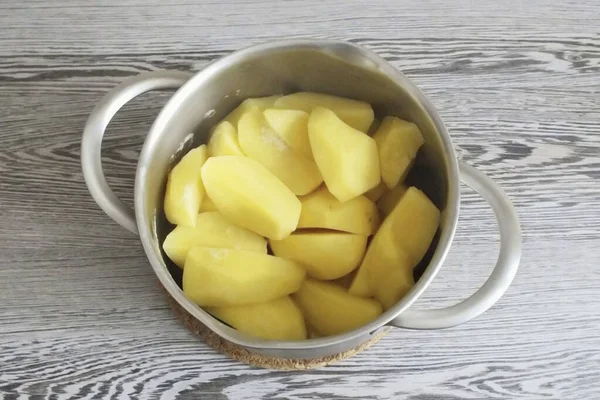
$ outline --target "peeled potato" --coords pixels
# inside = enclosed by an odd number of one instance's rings
[[[274,104],[275,108],[294,109],[305,111],[309,113],[316,107],[322,107],[332,110],[342,121],[361,132],[366,133],[374,119],[374,113],[371,105],[366,102],[334,96],[324,94],[307,92],[300,92],[284,96],[276,100]]]
[[[385,192],[387,188],[385,184],[381,181],[377,186],[365,193],[365,197],[374,202],[377,202]]]
[[[381,296],[385,296],[387,304],[397,301],[404,293],[398,294],[411,288],[408,279],[415,265],[421,260],[431,243],[439,224],[440,212],[430,200],[421,191],[414,187],[410,187],[403,196],[392,212],[384,221],[369,246],[349,292],[359,296],[369,297],[377,293]],[[385,285],[388,279],[392,279],[390,273],[402,280],[382,290],[381,285]]]
[[[271,239],[280,240],[288,236],[297,226],[301,210],[301,204],[297,197],[278,179],[261,164],[249,158],[240,156],[222,156],[209,158],[202,169],[202,177],[207,193],[222,214],[233,223]]]
[[[405,192],[406,192],[407,188],[404,184],[399,184],[399,185],[387,191],[382,195],[377,204],[378,208],[380,211],[382,218],[386,218],[393,210],[400,199]]]
[[[315,162],[298,152],[290,148],[286,142],[269,126],[261,112],[257,110],[250,110],[240,118],[238,125],[238,133],[241,146],[247,156],[261,163],[296,194],[301,195],[307,194],[319,186],[323,180]]]
[[[334,335],[353,330],[364,325],[378,317],[382,311],[381,305],[377,301],[350,295],[342,288],[335,284],[308,279],[294,296],[305,317],[308,324],[312,326],[320,333],[324,335]]]
[[[297,232],[280,241],[271,240],[269,243],[273,252],[277,256],[298,262],[306,269],[309,276],[322,280],[330,280],[342,277],[357,267],[361,261],[365,251],[368,236],[337,232]]]
[[[253,232],[235,225],[230,222],[218,212],[206,212],[197,215],[197,222],[195,227],[178,226],[171,232],[167,236],[163,244],[163,248],[168,257],[179,267],[183,267],[187,253],[193,247],[199,246],[237,249],[250,251],[267,254],[266,240],[261,236]]]
[[[418,127],[413,123],[402,120],[396,117],[389,116],[384,118],[380,126],[374,134],[373,138],[377,143],[379,154],[382,179],[388,188],[394,188],[406,174],[424,140]]]
[[[202,145],[190,151],[175,165],[169,174],[165,193],[164,208],[167,220],[174,225],[195,226],[198,213],[205,193],[205,189],[201,177],[201,170],[203,165],[207,159],[207,149],[206,145]]]
[[[353,281],[355,276],[356,269],[345,275],[330,282],[334,283],[347,290],[349,288]]]
[[[352,295],[367,298],[373,296],[373,292],[369,284],[369,280],[367,270],[367,268],[363,268],[361,263],[361,265],[356,271],[353,279],[348,289],[348,293]]]
[[[230,122],[233,126],[237,128],[239,120],[243,114],[251,110],[255,110],[264,111],[265,109],[273,107],[274,102],[282,96],[276,95],[272,96],[256,98],[250,98],[246,99],[235,109],[231,113],[226,116],[225,121]]]
[[[208,142],[207,150],[209,157],[227,155],[244,155],[239,144],[237,130],[229,121],[221,121],[215,128]]]
[[[192,301],[201,306],[212,306],[216,307],[263,303],[288,295],[297,291],[301,286],[305,276],[305,270],[297,263],[277,257],[248,251],[219,248],[195,247],[188,252],[183,273],[183,292]]]
[[[378,185],[380,181],[380,168],[377,144],[371,137],[347,125],[330,110],[318,107],[312,111],[308,125],[309,137],[314,158],[329,190],[339,201],[344,202],[362,194]]]
[[[201,213],[206,212],[214,211],[218,211],[217,207],[216,206],[212,200],[206,195],[205,195],[201,204],[199,212]]]
[[[288,295],[287,296],[264,303],[223,307],[210,307],[206,310],[217,318],[228,324],[239,331],[259,338],[273,340],[302,340],[307,338],[307,331],[303,315],[298,307]]]
[[[379,223],[379,217],[375,204],[363,196],[356,197],[343,203],[338,200],[328,191],[325,186],[308,195],[300,197],[302,208],[300,218],[298,224],[298,228],[322,228],[342,231],[364,235],[370,235],[374,233],[378,227]]]
[[[405,296],[408,291],[414,286],[414,281],[412,269],[404,267],[403,262],[408,262],[408,258],[403,259],[399,257],[399,264],[395,265],[390,264],[382,265],[380,269],[374,269],[374,271],[369,271],[369,280],[374,282],[373,293],[374,291],[374,298],[382,304],[385,310],[389,309]]]
[[[307,126],[309,117],[309,113],[299,110],[276,109],[272,108],[264,111],[264,117],[273,130],[287,143],[290,148],[299,152],[309,158],[313,159],[312,151],[310,145]]]

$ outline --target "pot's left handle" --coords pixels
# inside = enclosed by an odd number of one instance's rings
[[[116,113],[128,102],[139,95],[152,90],[165,89],[176,89],[182,86],[193,74],[179,71],[151,71],[142,73],[127,79],[106,94],[93,110],[88,119],[84,129],[81,148],[81,161],[84,178],[89,191],[96,202],[104,212],[116,222],[131,232],[137,234],[138,232],[134,212],[130,209],[113,193],[104,176],[101,161],[101,144],[107,126]]]

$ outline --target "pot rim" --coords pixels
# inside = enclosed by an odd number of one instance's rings
[[[158,279],[168,292],[186,311],[224,339],[247,348],[268,349],[285,349],[296,350],[320,348],[339,344],[375,332],[386,325],[413,304],[427,288],[438,272],[448,252],[456,230],[460,202],[458,161],[448,132],[436,109],[418,87],[403,74],[377,54],[361,46],[341,40],[286,39],[255,45],[233,52],[211,63],[193,76],[170,98],[159,114],[152,126],[141,150],[136,173],[134,197],[136,219],[140,238],[145,252]],[[427,114],[436,128],[443,150],[447,157],[446,163],[448,178],[446,206],[443,211],[446,224],[442,230],[438,244],[429,265],[410,291],[395,305],[371,322],[352,331],[328,337],[298,341],[277,341],[254,338],[239,332],[227,326],[187,299],[172,277],[163,261],[156,243],[156,214],[152,220],[147,218],[145,205],[146,191],[145,184],[148,173],[148,161],[152,155],[150,149],[154,147],[168,121],[196,88],[213,77],[224,67],[233,63],[239,63],[249,57],[254,58],[273,51],[283,51],[293,49],[307,49],[316,50],[331,54],[349,53],[363,61],[370,61],[370,65],[401,85],[420,105]]]

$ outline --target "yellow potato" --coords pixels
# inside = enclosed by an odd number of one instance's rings
[[[399,185],[385,192],[381,197],[377,203],[378,208],[380,212],[382,218],[386,218],[390,214],[397,204],[404,193],[406,192],[407,188],[404,184],[399,184]]]
[[[440,213],[433,203],[419,190],[414,187],[410,187],[398,203],[392,212],[383,222],[380,228],[369,245],[366,253],[349,293],[360,296],[369,297],[378,293],[380,298],[388,305],[395,302],[413,285],[408,279],[414,267],[422,258],[429,247],[438,228]],[[395,278],[395,283],[384,283],[385,287],[381,289],[382,282],[389,279],[392,274]]]
[[[281,97],[280,95],[275,95],[273,96],[264,97],[256,98],[250,98],[246,99],[235,109],[229,114],[228,114],[224,120],[230,122],[233,126],[237,128],[239,120],[243,114],[251,110],[255,110],[264,111],[265,109],[273,107],[274,103],[277,99]]]
[[[363,268],[361,263],[361,265],[355,272],[354,277],[348,289],[348,293],[352,295],[367,298],[372,297],[374,293],[371,289],[369,282],[367,271],[367,268]]]
[[[377,301],[350,295],[342,288],[335,284],[308,279],[294,296],[305,317],[308,324],[312,326],[320,333],[326,336],[343,333],[360,327],[377,318],[382,313],[382,307]]]
[[[201,169],[207,158],[207,149],[206,145],[202,145],[188,152],[170,172],[167,181],[164,203],[164,210],[168,221],[174,225],[195,226],[198,213],[205,193],[205,189],[201,177]]]
[[[312,111],[308,125],[309,137],[314,158],[318,167],[329,190],[339,201],[344,202],[362,194],[377,186],[380,181],[380,168],[377,145],[373,139],[365,134],[347,125],[330,110],[318,107]]]
[[[192,301],[201,306],[212,306],[216,307],[262,303],[277,299],[295,292],[300,288],[305,277],[305,270],[297,263],[274,256],[241,250],[201,247],[194,247],[188,252],[183,273],[183,292]]]
[[[240,156],[222,156],[209,158],[202,169],[202,177],[207,193],[222,214],[233,223],[271,239],[280,240],[288,236],[297,226],[301,210],[301,204],[297,197],[279,180],[261,164],[249,158]]]
[[[370,235],[374,233],[379,225],[379,217],[375,204],[363,196],[359,196],[343,203],[338,200],[328,191],[326,187],[322,187],[314,192],[305,196],[299,197],[302,204],[302,210],[298,224],[298,228],[322,228],[342,231],[364,235]]]
[[[406,268],[405,264],[400,264],[396,265],[390,264],[382,265],[376,271],[369,271],[370,285],[372,280],[376,285],[373,290],[375,299],[381,303],[385,311],[396,304],[414,285],[414,281],[412,268]],[[405,255],[403,259],[399,257],[400,263],[408,263],[408,259]]]
[[[309,113],[299,110],[276,109],[272,108],[264,111],[264,115],[266,120],[270,126],[288,145],[292,149],[313,160],[312,151],[310,145],[307,126],[309,117]]]
[[[387,189],[386,185],[382,182],[380,182],[376,187],[372,189],[365,193],[365,197],[374,202],[377,202],[381,197]]]
[[[261,163],[296,194],[301,195],[307,194],[319,186],[323,180],[315,162],[289,147],[285,141],[269,126],[261,112],[257,110],[251,110],[241,116],[238,126],[239,139],[242,149],[247,156]]]
[[[229,121],[221,121],[215,128],[208,142],[208,154],[210,157],[228,155],[244,155],[239,144],[237,130]]]
[[[366,102],[334,96],[324,94],[307,92],[299,92],[293,94],[287,95],[280,98],[275,101],[274,106],[277,108],[301,110],[310,113],[315,107],[322,107],[332,110],[342,121],[361,132],[366,133],[374,119],[374,113],[371,105]]]
[[[218,211],[217,207],[216,206],[212,200],[206,195],[205,195],[201,204],[199,212],[201,213],[206,212],[214,211]]]
[[[167,236],[163,244],[163,248],[168,257],[177,265],[180,267],[184,266],[186,255],[191,248],[199,246],[237,249],[250,251],[267,254],[266,240],[261,236],[253,232],[235,225],[228,221],[223,215],[218,212],[206,212],[197,215],[197,222],[195,227],[178,226],[171,232]]]
[[[330,280],[342,277],[350,272],[360,264],[366,248],[367,236],[338,232],[297,232],[280,241],[271,240],[269,243],[273,252],[277,256],[291,260],[299,263],[306,269],[309,276],[322,280]]]
[[[307,331],[303,315],[298,307],[288,295],[287,296],[264,303],[223,307],[210,307],[206,310],[217,318],[228,324],[239,331],[259,338],[273,340],[302,340],[307,338]]]
[[[396,117],[389,116],[384,118],[378,130],[374,133],[373,138],[377,143],[379,154],[382,179],[388,188],[394,188],[406,175],[419,149],[423,145],[424,140],[418,127],[413,123],[402,120]]]

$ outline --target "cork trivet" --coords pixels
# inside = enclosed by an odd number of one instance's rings
[[[361,351],[365,350],[380,340],[387,333],[389,329],[385,329],[376,334],[369,340],[356,347],[344,352],[324,357],[311,359],[289,359],[273,357],[258,354],[250,351],[238,345],[228,341],[216,334],[191,315],[171,297],[169,293],[160,285],[170,307],[177,317],[188,330],[201,337],[205,343],[215,350],[225,354],[235,360],[257,367],[279,370],[306,370],[321,367],[350,357]]]

